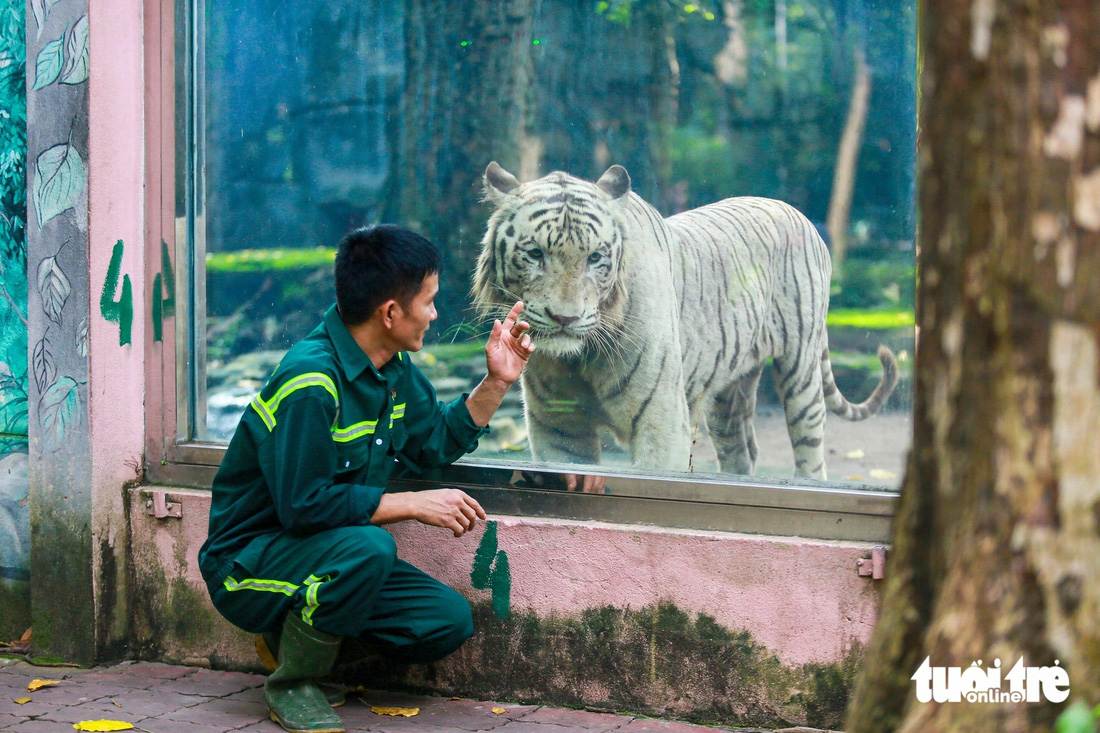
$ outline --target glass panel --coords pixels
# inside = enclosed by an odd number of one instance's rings
[[[430,237],[446,254],[436,321],[425,349],[412,356],[447,401],[472,388],[484,371],[483,344],[493,315],[522,296],[539,350],[470,461],[632,467],[658,474],[752,475],[767,479],[828,475],[833,483],[896,487],[909,445],[913,348],[916,108],[915,3],[911,0],[723,0],[719,2],[506,0],[449,3],[444,0],[206,0],[200,29],[201,141],[205,218],[196,216],[200,287],[206,290],[194,433],[199,440],[227,441],[242,411],[289,346],[312,330],[334,297],[331,272],[335,243],[353,226],[397,222]],[[898,373],[898,385],[884,402],[872,396],[887,363]]]

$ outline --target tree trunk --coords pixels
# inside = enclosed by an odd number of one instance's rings
[[[859,154],[868,113],[871,88],[871,76],[863,49],[858,47],[855,54],[855,75],[849,109],[838,152],[826,224],[826,228],[830,238],[833,272],[838,279],[843,276],[843,264],[848,246],[848,232],[850,228],[850,214]]]
[[[1066,0],[930,0],[922,12],[924,65],[922,98],[920,278],[914,439],[895,527],[880,617],[849,712],[848,733],[894,731],[1049,731],[1063,706],[1050,703],[917,702],[911,677],[927,656],[933,666],[969,667],[973,661],[1000,659],[1005,673],[1021,656],[1027,666],[1061,665],[1070,678],[1070,702],[1100,703],[1100,277],[1100,10],[1095,3]]]
[[[743,14],[743,0],[723,0],[723,25],[727,31],[727,39],[723,47],[715,56],[713,60],[715,75],[722,84],[729,86],[744,84],[748,75],[748,51]]]
[[[674,28],[675,20],[668,3],[651,1],[641,4],[638,13],[638,19],[651,55],[647,77],[648,109],[642,126],[648,151],[648,158],[652,165],[652,184],[658,195],[649,201],[663,212],[669,212],[671,205],[671,134],[677,120],[680,71],[677,59]],[[635,168],[631,175],[637,176],[645,173]]]
[[[535,0],[479,0],[473,3],[453,3],[446,0],[409,0],[406,6],[404,124],[401,137],[401,164],[395,173],[398,221],[434,240],[445,251],[448,262],[441,281],[440,316],[457,314],[459,302],[464,304],[488,212],[481,204],[481,176],[492,159],[511,170],[519,169],[521,143],[527,130],[531,76],[531,22]]]

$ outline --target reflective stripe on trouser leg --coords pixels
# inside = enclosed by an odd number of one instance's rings
[[[313,626],[312,616],[320,604],[318,597],[321,585],[327,581],[332,580],[328,574],[321,577],[314,575],[310,575],[304,582],[306,589],[305,598],[306,604],[302,610],[302,619],[309,625]]]
[[[265,538],[262,553],[246,554],[248,567],[235,566],[231,578],[212,589],[211,597],[217,610],[230,622],[251,633],[278,630],[288,612],[293,611],[306,623],[320,631],[337,636],[356,636],[362,632],[396,558],[396,546],[392,537],[380,527],[368,525],[325,530],[302,538],[285,534]]]

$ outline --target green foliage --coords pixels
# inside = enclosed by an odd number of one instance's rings
[[[11,0],[0,1],[0,257],[25,270],[26,262],[25,226],[26,208],[26,76],[24,3]]]
[[[25,323],[27,296],[25,221],[26,217],[26,174],[25,3],[11,0],[1,0],[0,5],[0,451],[25,450],[27,430],[27,331]]]
[[[916,269],[914,260],[901,261],[890,259],[868,259],[849,257],[844,263],[843,273],[834,273],[834,282],[830,302],[830,309],[888,309],[911,310],[915,307]]]
[[[11,442],[25,443],[25,437],[28,433],[28,376],[25,370],[20,374],[13,374],[5,364],[0,363],[0,452],[6,452],[12,449]]]
[[[330,266],[335,262],[336,249],[328,247],[318,247],[300,249],[284,248],[262,249],[250,249],[227,252],[209,253],[206,258],[206,270],[211,273],[282,271],[303,268],[317,268]]]
[[[1057,719],[1055,727],[1055,733],[1094,733],[1100,729],[1100,704],[1091,710],[1084,701],[1078,700],[1062,712]]]
[[[611,22],[623,24],[629,24],[631,20],[634,0],[602,0],[596,4],[596,12]]]

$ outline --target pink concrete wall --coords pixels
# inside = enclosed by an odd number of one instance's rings
[[[144,160],[143,5],[141,0],[91,0],[89,7],[89,243],[90,316],[88,325],[89,345],[89,425],[92,450],[93,536],[96,547],[109,546],[115,555],[116,578],[102,578],[101,556],[97,553],[95,576],[101,587],[107,583],[123,589],[127,581],[125,512],[122,485],[139,477],[144,445],[144,354],[146,291],[144,284]],[[120,324],[107,319],[100,311],[99,303],[114,248],[119,239],[124,243],[119,285],[111,297],[119,299],[123,275],[128,275],[132,285],[132,327],[130,344],[120,345]],[[111,599],[115,617],[109,621],[113,637],[125,634],[126,612],[123,596]]]
[[[869,579],[858,576],[856,563],[871,546],[793,539],[531,518],[496,517],[499,549],[507,552],[511,574],[511,607],[532,610],[541,616],[572,613],[603,605],[638,609],[660,601],[670,601],[683,611],[710,615],[728,629],[746,630],[788,664],[839,661],[855,642],[868,641],[876,615],[877,593]],[[409,522],[391,527],[403,558],[463,592],[469,598],[488,597],[489,592],[474,590],[469,579],[475,551],[484,529],[457,539],[446,531]]]
[[[508,554],[511,576],[511,608],[532,610],[540,616],[575,613],[603,605],[638,608],[669,600],[684,612],[708,614],[730,630],[745,630],[787,664],[840,661],[855,642],[868,641],[876,613],[878,589],[870,578],[858,576],[856,563],[871,545],[568,521],[498,516],[489,518],[497,522],[498,547]],[[132,501],[133,543],[138,572],[159,585],[181,576],[205,597],[195,555],[205,536],[210,495],[202,492],[172,491],[170,496],[184,505],[182,520],[145,517],[139,500]],[[397,540],[401,556],[475,600],[489,597],[489,591],[475,590],[470,580],[474,557],[486,527],[456,539],[448,531],[407,522],[389,527]],[[253,656],[247,638],[224,627],[214,637],[223,657],[248,662]],[[205,656],[199,647],[172,649],[171,657]]]

